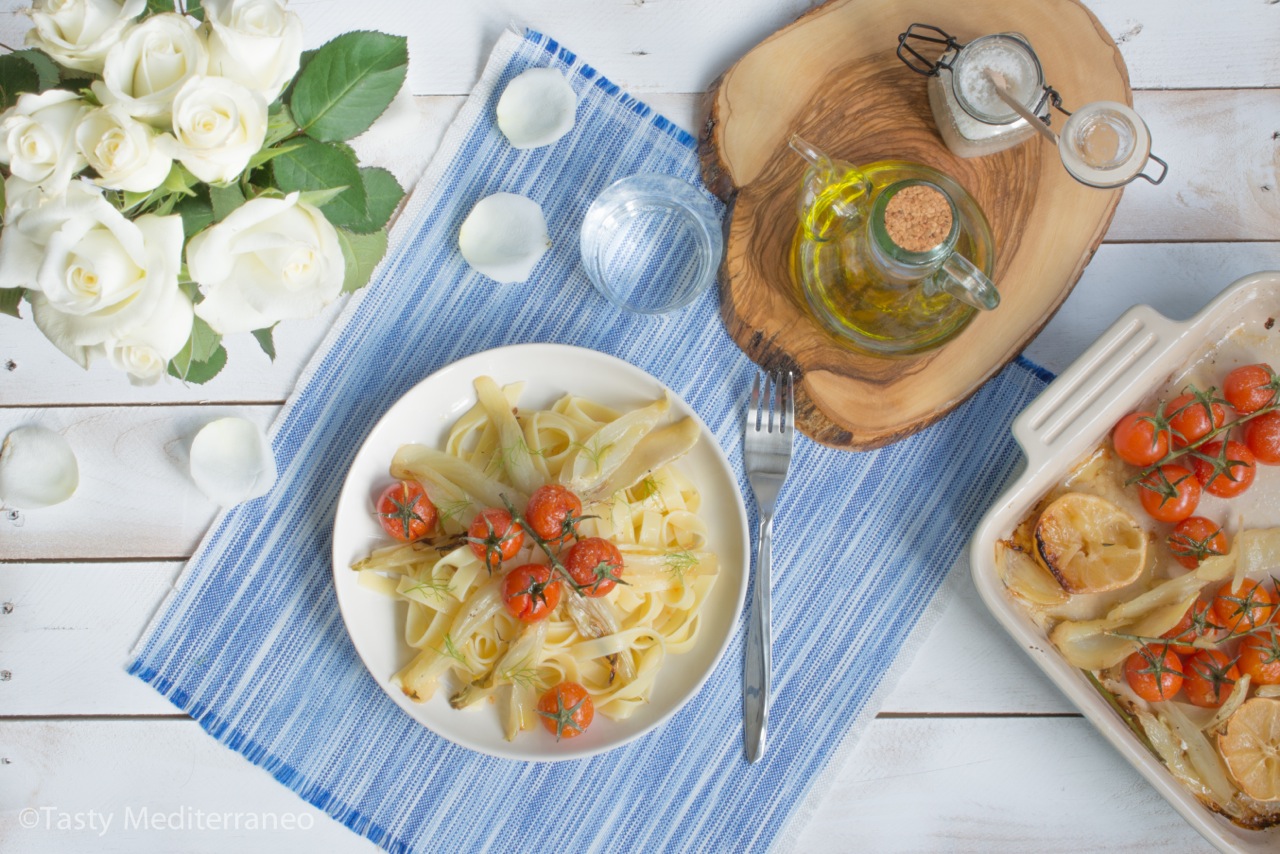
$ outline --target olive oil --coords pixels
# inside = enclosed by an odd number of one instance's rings
[[[941,270],[955,254],[970,261],[982,279],[991,269],[992,251],[989,228],[971,197],[954,181],[926,166],[898,161],[880,161],[853,171],[832,170],[830,183],[802,197],[799,226],[791,249],[793,273],[816,317],[848,347],[878,355],[915,353],[934,347],[958,333],[977,313],[970,300],[958,298],[952,282],[938,283],[947,277]],[[946,245],[929,252],[909,252],[894,244],[885,231],[883,212],[886,198],[901,186],[921,184],[939,190],[951,202],[955,225]]]

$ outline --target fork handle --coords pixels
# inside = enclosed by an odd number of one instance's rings
[[[744,669],[744,740],[747,759],[752,763],[758,761],[764,753],[769,704],[771,656],[770,598],[771,542],[772,516],[762,514],[760,520],[754,590],[748,624]]]

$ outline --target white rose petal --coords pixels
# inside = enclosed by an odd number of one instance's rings
[[[497,193],[480,200],[461,224],[458,241],[460,251],[467,263],[478,272],[504,284],[525,282],[538,261],[551,245],[547,224],[541,208],[536,202],[525,197],[509,193]]]
[[[61,503],[72,496],[79,484],[78,464],[67,440],[60,434],[39,426],[18,427],[8,434],[0,448],[0,503],[20,509],[36,509]]]
[[[296,14],[286,11],[283,0],[207,0],[202,4],[205,14],[210,73],[231,79],[261,94],[267,103],[274,101],[298,71],[303,45],[303,29],[301,20]]]
[[[77,147],[88,163],[100,176],[95,183],[106,188],[136,192],[148,192],[159,186],[167,176],[172,166],[172,159],[159,149],[153,129],[129,116],[118,104],[89,111],[81,119],[75,134]]]
[[[89,108],[75,93],[53,89],[40,94],[28,93],[21,95],[15,105],[0,115],[0,162],[8,166],[13,176],[40,187],[43,192],[53,195],[61,193],[74,175],[84,168],[86,162],[75,146],[75,128],[81,117]]]
[[[36,0],[30,12],[33,28],[26,33],[26,45],[40,49],[64,66],[97,73],[101,71],[107,51],[115,44],[132,21],[145,10],[147,0],[40,0]]]
[[[570,131],[574,125],[577,97],[564,75],[552,68],[534,68],[521,73],[507,85],[496,107],[496,119],[498,127],[514,148],[522,150],[551,145]]]
[[[345,269],[337,232],[316,207],[299,201],[297,192],[282,199],[257,198],[246,203],[218,223],[193,237],[187,247],[188,272],[205,293],[205,299],[196,306],[196,313],[220,335],[266,328],[281,320],[314,316],[341,293]]]
[[[158,127],[168,127],[172,101],[178,91],[189,78],[206,73],[208,62],[207,50],[197,30],[182,15],[167,13],[153,16],[132,28],[107,53],[102,72],[103,80],[94,82],[92,89],[104,105],[118,104],[130,115]]]
[[[173,135],[162,138],[162,150],[185,165],[199,180],[211,183],[225,183],[237,177],[246,167],[251,157],[262,147],[266,132],[268,116],[267,105],[262,96],[231,80],[216,77],[196,76],[189,79],[177,93],[172,106]]]
[[[237,416],[214,420],[199,431],[193,441],[190,453],[190,468],[193,481],[208,498],[222,506],[229,507],[266,494],[274,483],[277,475],[274,454],[262,431],[253,423]]]

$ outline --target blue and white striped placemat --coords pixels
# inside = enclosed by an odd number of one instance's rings
[[[698,411],[741,472],[740,408],[754,369],[720,325],[714,289],[677,315],[656,317],[619,314],[591,289],[578,259],[577,230],[590,200],[619,176],[660,171],[700,185],[693,140],[545,36],[505,34],[398,223],[391,254],[369,289],[352,302],[314,359],[272,431],[280,478],[270,494],[220,516],[137,648],[130,669],[221,740],[339,821],[391,851],[469,851],[555,848],[572,851],[762,850],[774,843],[818,780],[874,714],[879,690],[915,627],[931,620],[933,597],[972,529],[1020,458],[1007,430],[1011,419],[1044,387],[1044,374],[1024,362],[1008,367],[951,416],[919,435],[876,453],[842,453],[800,439],[775,526],[774,690],[768,753],[757,766],[744,763],[741,742],[742,628],[704,689],[666,725],[621,749],[586,760],[552,764],[514,762],[471,753],[431,734],[394,706],[363,667],[346,635],[332,588],[329,560],[334,505],[346,468],[375,420],[418,380],[464,355],[515,342],[561,342],[593,347],[639,365],[669,385]],[[526,286],[498,286],[468,270],[455,248],[459,224],[476,200],[497,190],[526,194],[544,206],[554,244]],[[564,71],[581,97],[574,131],[552,147],[524,152],[513,150],[493,126],[493,107],[506,82],[526,68],[551,65]],[[568,797],[581,787],[604,801]]]

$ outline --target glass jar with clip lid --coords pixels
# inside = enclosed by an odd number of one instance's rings
[[[1127,105],[1109,101],[1091,102],[1073,113],[1063,108],[1061,95],[1046,83],[1040,60],[1026,37],[1018,33],[994,33],[963,43],[936,26],[915,23],[899,36],[897,55],[909,68],[929,78],[928,91],[932,116],[947,147],[959,157],[977,157],[1002,151],[1039,134],[1055,145],[1065,168],[1078,182],[1104,190],[1123,186],[1138,178],[1159,185],[1167,174],[1167,163],[1151,152],[1151,135],[1143,119]],[[1050,129],[1052,109],[1068,117],[1060,135]],[[1149,160],[1161,166],[1158,178],[1143,172]],[[926,56],[923,50],[941,49],[934,59]]]

